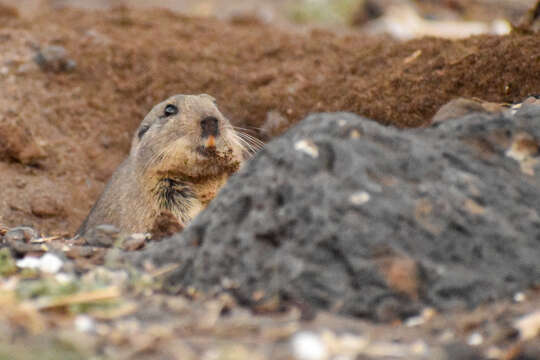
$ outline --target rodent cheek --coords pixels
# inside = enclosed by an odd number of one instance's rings
[[[139,144],[134,150],[135,152],[134,157],[138,166],[146,167],[150,162],[152,157],[151,150],[148,146],[140,146],[143,144]]]

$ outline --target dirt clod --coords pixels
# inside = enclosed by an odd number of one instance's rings
[[[150,232],[152,235],[152,239],[157,241],[170,236],[183,230],[183,226],[179,222],[177,218],[170,212],[162,212],[156,219],[152,228]]]
[[[410,258],[405,256],[390,256],[380,260],[380,268],[382,273],[384,274],[385,280],[389,286],[399,292],[405,293],[410,297],[414,299],[418,298],[419,294],[418,294],[421,283],[419,272],[419,268],[417,262]]]
[[[502,112],[503,108],[501,105],[489,103],[485,104],[479,101],[462,98],[457,98],[442,106],[432,118],[432,126],[448,120],[454,119],[475,113],[491,113]]]
[[[31,201],[31,210],[34,215],[42,218],[46,218],[58,216],[62,215],[64,213],[64,209],[63,204],[59,202],[59,200],[55,198],[50,195],[36,195]]]
[[[19,14],[17,10],[13,7],[7,6],[3,4],[0,4],[0,18],[15,18],[19,16]]]
[[[35,164],[40,160],[46,158],[46,153],[36,141],[30,130],[28,128],[22,120],[8,120],[10,119],[0,117],[0,159],[7,158],[17,161],[23,164]]]

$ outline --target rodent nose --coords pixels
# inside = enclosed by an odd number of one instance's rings
[[[203,138],[211,135],[215,137],[219,135],[218,118],[212,116],[208,116],[208,117],[203,118],[200,123],[202,131],[201,135]]]

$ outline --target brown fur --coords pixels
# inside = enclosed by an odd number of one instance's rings
[[[176,95],[155,106],[144,119],[133,138],[130,154],[114,173],[102,194],[77,232],[82,235],[89,229],[100,224],[112,224],[127,232],[146,232],[150,230],[159,214],[169,210],[179,221],[184,226],[200,212],[218,192],[229,176],[241,166],[246,150],[229,122],[216,107],[214,99],[206,94],[200,95]],[[219,134],[215,138],[215,147],[208,147],[207,139],[203,137],[200,121],[209,115],[218,119]],[[175,105],[179,112],[175,115],[165,116],[166,105]]]

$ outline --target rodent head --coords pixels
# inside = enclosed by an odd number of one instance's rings
[[[130,156],[134,159],[135,165],[143,171],[149,171],[165,176],[174,175],[182,177],[197,178],[213,176],[227,172],[232,173],[238,168],[242,160],[244,149],[228,119],[222,115],[216,105],[215,99],[207,94],[199,95],[175,95],[165,101],[154,106],[141,123],[133,138]]]

